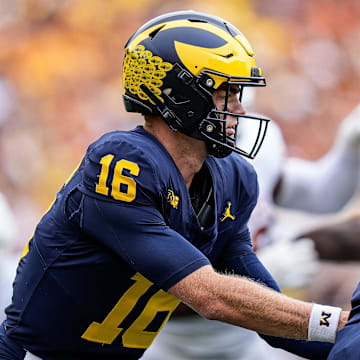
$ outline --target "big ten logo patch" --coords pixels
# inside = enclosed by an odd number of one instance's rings
[[[178,208],[179,200],[179,196],[176,196],[174,193],[174,191],[169,189],[168,192],[168,201],[172,207],[173,206],[176,210]]]

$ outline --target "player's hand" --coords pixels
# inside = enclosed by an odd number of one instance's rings
[[[350,311],[342,311],[340,317],[338,326],[338,330],[340,330],[344,327],[348,320],[350,315]]]
[[[343,144],[352,148],[360,152],[360,104],[357,104],[351,112],[351,113],[347,115],[340,125],[336,136],[336,140],[338,144]]]
[[[310,282],[318,268],[318,255],[315,249],[313,241],[308,238],[302,238],[296,241],[286,240],[279,240],[257,251],[257,256],[278,283],[281,288],[299,288],[304,286]]]

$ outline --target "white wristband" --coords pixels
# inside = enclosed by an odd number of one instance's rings
[[[312,310],[309,321],[308,336],[308,341],[314,341],[329,342],[334,343],[335,341],[337,329],[342,309],[341,308],[323,305],[318,304],[314,304]]]

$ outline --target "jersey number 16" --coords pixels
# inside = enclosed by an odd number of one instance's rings
[[[115,200],[119,200],[127,202],[130,202],[134,200],[136,196],[136,182],[131,177],[123,175],[123,171],[124,169],[128,170],[131,175],[138,176],[140,171],[139,166],[135,163],[124,159],[120,159],[122,160],[117,161],[114,169],[113,177],[111,183],[111,195]],[[100,161],[101,166],[101,170],[98,183],[95,189],[96,192],[107,196],[109,195],[109,188],[107,185],[109,174],[110,165],[115,155],[109,154],[102,157]],[[123,190],[121,185],[125,185],[127,187],[126,191]]]

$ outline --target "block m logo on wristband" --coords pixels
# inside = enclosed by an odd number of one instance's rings
[[[330,325],[330,324],[328,320],[331,317],[332,313],[323,311],[322,310],[320,322],[320,326],[324,326],[329,327]]]

